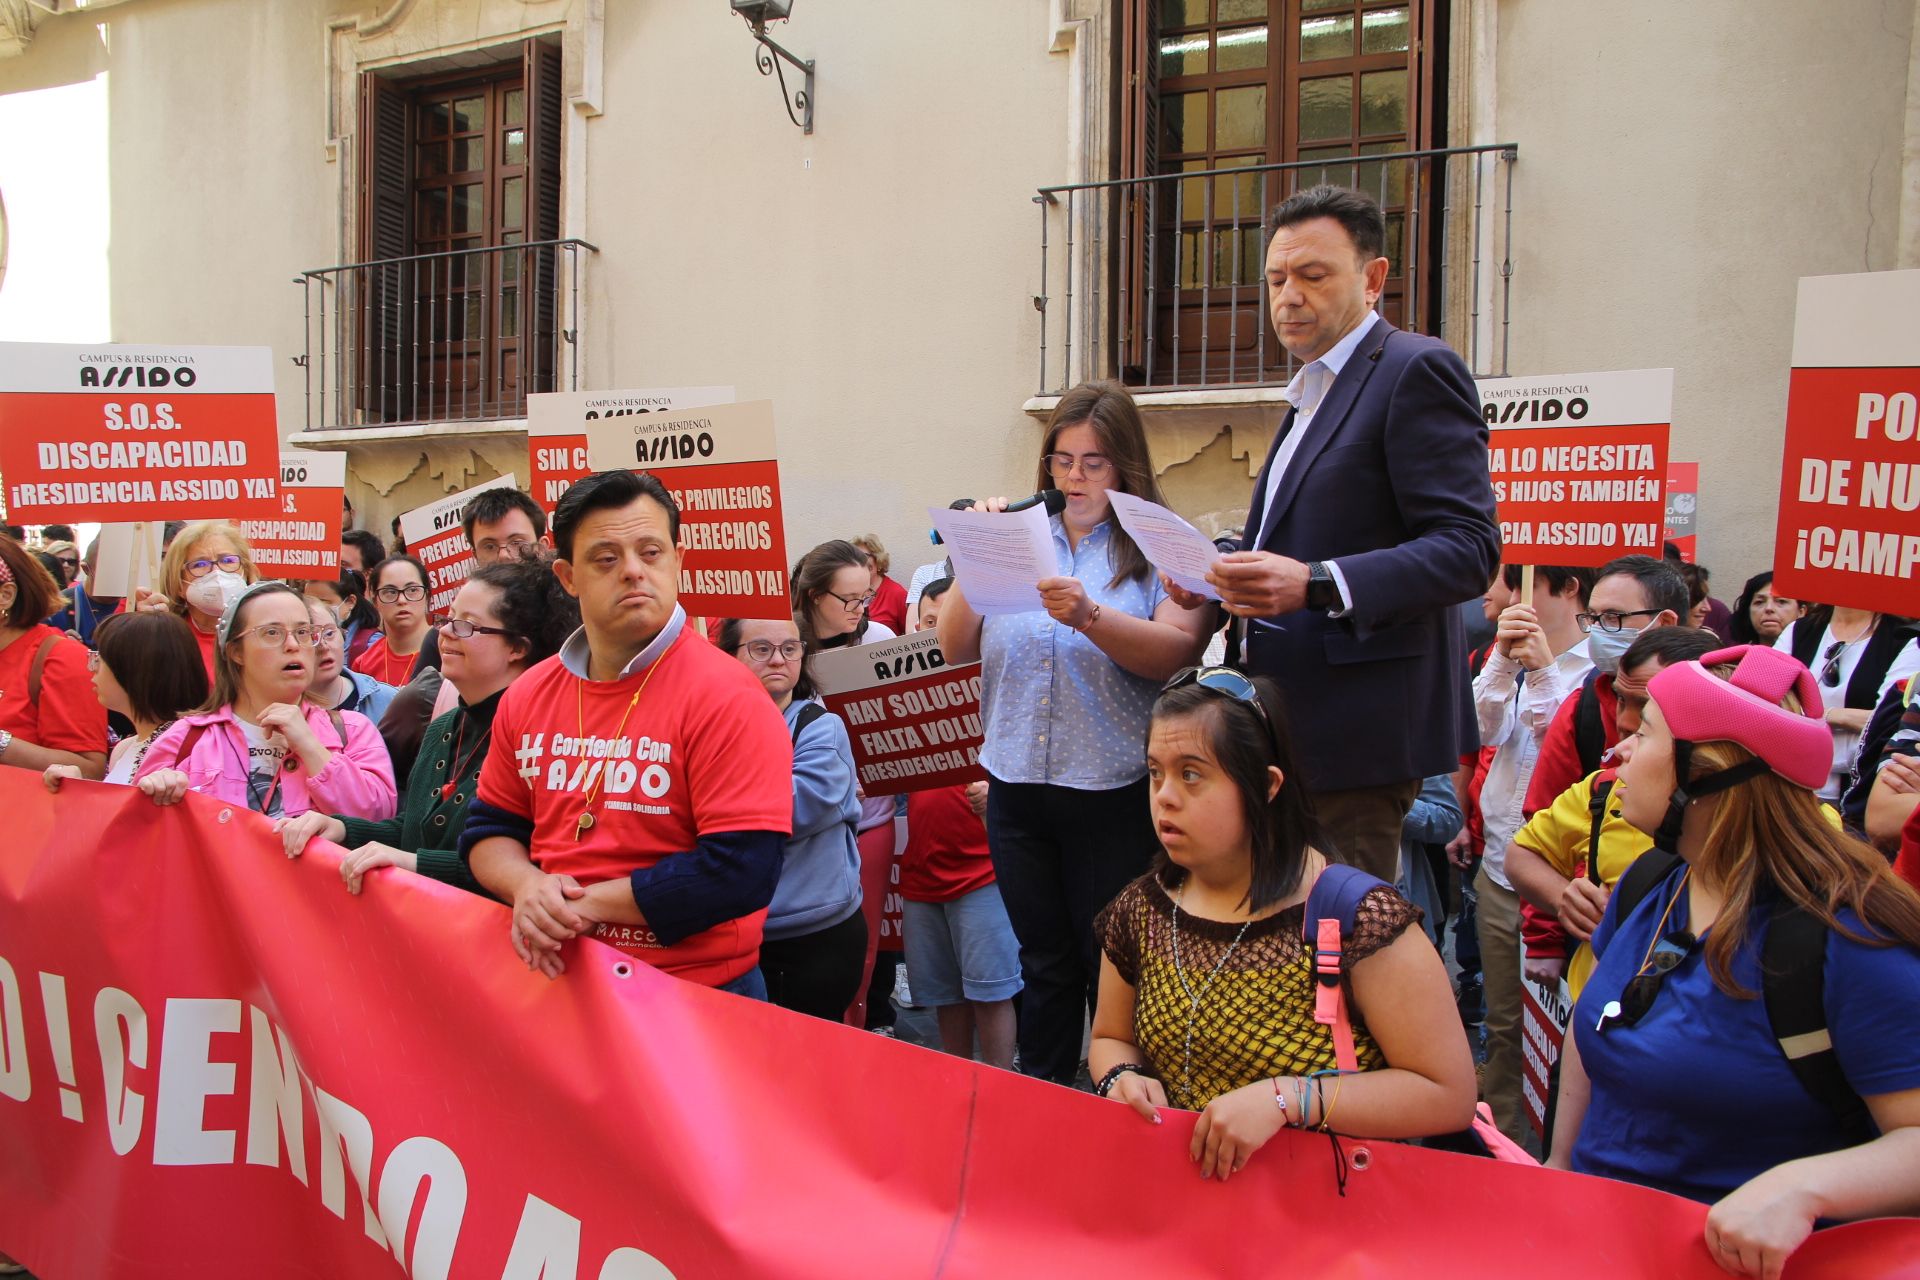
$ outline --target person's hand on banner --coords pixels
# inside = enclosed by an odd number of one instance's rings
[[[1162,1082],[1152,1077],[1128,1070],[1115,1078],[1108,1094],[1109,1099],[1124,1103],[1155,1125],[1162,1122],[1158,1109],[1169,1107],[1169,1103]]]
[[[295,817],[277,819],[273,828],[281,836],[285,853],[288,858],[298,857],[313,838],[318,837],[338,843],[344,840],[346,833],[344,824],[321,811],[313,810]]]
[[[153,800],[156,805],[174,805],[181,801],[190,788],[190,780],[184,772],[176,769],[160,769],[142,778],[135,784],[139,790]]]
[[[1503,655],[1517,662],[1529,671],[1541,670],[1553,663],[1555,656],[1533,606],[1516,603],[1504,609],[1498,620],[1495,643]]]
[[[1563,891],[1556,908],[1557,918],[1570,935],[1583,943],[1589,940],[1604,914],[1610,891],[1606,886],[1595,884],[1587,875],[1575,876]]]
[[[514,898],[512,916],[516,950],[526,945],[521,957],[534,967],[533,957],[543,953],[552,953],[556,959],[559,948],[589,928],[588,923],[570,905],[585,895],[585,890],[570,876],[543,873],[526,876]]]
[[[1731,1274],[1779,1280],[1787,1257],[1809,1237],[1818,1215],[1802,1173],[1790,1161],[1758,1175],[1713,1205],[1707,1216],[1704,1239],[1715,1261]]]
[[[170,601],[164,594],[144,587],[136,587],[132,607],[135,612],[166,612],[170,610]]]
[[[1083,583],[1071,577],[1056,576],[1040,580],[1036,585],[1047,612],[1055,620],[1075,631],[1083,631],[1091,621],[1095,607],[1088,597]]]
[[[54,793],[58,792],[63,781],[67,779],[78,779],[83,776],[76,766],[60,764],[47,766],[43,774],[43,781],[48,791]]]
[[[1255,617],[1277,617],[1304,607],[1308,582],[1308,566],[1303,562],[1269,552],[1239,551],[1224,555],[1209,568],[1205,578],[1220,594],[1227,610],[1236,616]]]
[[[378,868],[392,866],[410,872],[418,872],[418,859],[414,852],[398,849],[376,841],[368,843],[351,852],[341,863],[340,872],[349,893],[357,895],[362,892],[364,878],[367,873]]]
[[[1196,1125],[1190,1149],[1191,1158],[1200,1164],[1201,1177],[1223,1180],[1244,1167],[1248,1158],[1281,1130],[1287,1118],[1274,1102],[1274,1087],[1271,1080],[1260,1080],[1216,1097],[1202,1112]]]

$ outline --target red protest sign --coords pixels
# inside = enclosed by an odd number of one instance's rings
[[[1665,516],[1664,495],[1671,402],[1672,370],[1635,371],[1479,380],[1482,410],[1490,430],[1489,467],[1503,540],[1503,559],[1512,564],[1597,567],[1625,553],[1660,555]]]
[[[92,346],[0,343],[0,476],[4,477],[8,519],[14,523],[129,522],[178,519],[272,517],[278,513],[276,483],[280,448],[269,349],[248,347]]]
[[[345,454],[287,451],[280,454],[280,514],[271,519],[241,521],[255,566],[265,575],[311,580],[330,580],[338,577],[346,461]]]
[[[1554,1065],[1560,1056],[1571,1016],[1572,1002],[1565,980],[1558,980],[1550,987],[1523,977],[1521,1030],[1522,1052],[1522,1095],[1529,1122],[1537,1135],[1545,1138],[1545,1120],[1550,1103]]]
[[[459,588],[472,573],[475,561],[462,524],[464,509],[475,495],[495,488],[516,488],[514,475],[508,474],[400,515],[401,532],[410,553],[419,559],[428,572],[428,613],[438,613],[448,608]]]
[[[1796,598],[1910,616],[1920,612],[1920,340],[1911,327],[1912,308],[1920,304],[1920,270],[1801,279],[1790,377],[1775,556],[1775,589]]]
[[[1699,464],[1691,462],[1670,462],[1667,469],[1665,537],[1677,547],[1684,561],[1693,562],[1696,556],[1698,517],[1698,490]]]
[[[777,457],[771,401],[755,401],[594,420],[587,424],[588,459],[594,471],[624,469],[653,472],[669,490],[680,512],[681,571],[678,600],[692,616],[783,619],[792,617]]]
[[[810,659],[809,669],[829,708],[844,719],[852,742],[859,785],[868,795],[888,795],[984,780],[987,775],[977,762],[983,735],[980,707],[980,665],[948,667],[934,632],[926,631],[849,649],[820,652]]]
[[[731,385],[601,392],[572,392],[539,394],[528,397],[528,425],[531,495],[551,515],[561,495],[574,481],[590,472],[585,424],[604,419],[734,402],[736,396]]]

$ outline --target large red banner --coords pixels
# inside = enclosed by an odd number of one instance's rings
[[[811,658],[808,666],[828,708],[845,720],[851,741],[859,786],[869,795],[889,795],[985,780],[987,775],[977,761],[983,740],[979,663],[949,668],[932,630],[849,649],[824,651]]]
[[[1703,1206],[1622,1184],[1373,1141],[1282,1132],[1228,1185],[1200,1180],[1185,1156],[1193,1119],[1181,1112],[1152,1127],[1119,1105],[671,979],[594,940],[573,943],[558,981],[531,974],[510,954],[505,907],[398,871],[374,872],[362,897],[345,893],[329,845],[288,862],[263,819],[198,796],[161,810],[129,788],[73,783],[51,798],[31,772],[0,768],[10,839],[0,843],[0,1246],[46,1277],[483,1277],[504,1280],[692,1280],[697,1277],[1267,1276],[1275,1273],[1377,1277],[1527,1274],[1720,1280],[1702,1242]],[[1920,1224],[1879,1222],[1820,1232],[1791,1261],[1788,1280],[1898,1275],[1920,1251]]]

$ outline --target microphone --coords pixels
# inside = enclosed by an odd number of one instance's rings
[[[1065,510],[1066,496],[1061,490],[1048,489],[1009,504],[1004,510],[1009,513],[1020,511],[1043,505],[1049,517],[1060,515]],[[949,504],[949,510],[963,510],[974,505],[976,500],[972,498],[959,498]],[[931,541],[937,545],[943,544],[937,529],[931,533]]]

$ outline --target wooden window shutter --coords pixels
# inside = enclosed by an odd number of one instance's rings
[[[1122,16],[1121,63],[1123,69],[1120,178],[1134,180],[1153,177],[1159,169],[1159,63],[1155,46],[1159,20],[1160,0],[1125,0]],[[1118,215],[1127,250],[1120,265],[1125,302],[1120,322],[1122,372],[1143,367],[1147,359],[1148,209],[1147,184],[1121,187]]]
[[[536,38],[526,41],[523,51],[528,133],[528,192],[527,237],[530,242],[552,241],[561,238],[561,148],[564,111],[561,49]],[[529,387],[557,390],[558,338],[557,291],[560,250],[549,248],[533,251],[531,265],[528,345],[523,354]]]
[[[405,94],[385,78],[368,71],[361,76],[357,127],[360,176],[358,259],[367,263],[405,257],[410,252],[408,170],[410,111]],[[409,303],[402,269],[367,268],[355,274],[349,288],[361,296],[338,296],[336,306],[357,309],[355,378],[360,410],[372,421],[398,421],[405,415],[400,396],[409,383],[393,353],[398,352]]]

